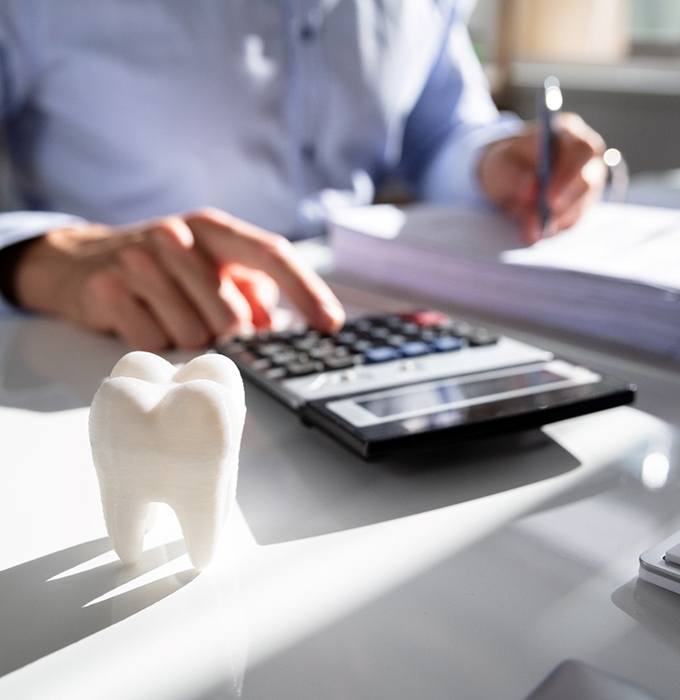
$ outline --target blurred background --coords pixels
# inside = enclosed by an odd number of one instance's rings
[[[566,110],[577,112],[606,139],[607,144],[622,150],[633,178],[626,200],[635,202],[680,207],[680,0],[479,0],[470,4],[470,31],[478,54],[485,68],[498,106],[515,111],[528,120],[533,117],[536,91],[547,75],[557,75],[561,81]]]
[[[528,120],[533,117],[536,91],[547,75],[555,75],[561,80],[566,110],[577,112],[605,137],[607,144],[623,152],[632,176],[627,198],[631,202],[680,207],[680,16],[680,0],[459,0],[462,10],[469,14],[469,27],[478,55],[486,70],[496,101],[500,107],[515,111]],[[3,156],[2,135],[0,133],[0,209],[12,209],[12,183]]]

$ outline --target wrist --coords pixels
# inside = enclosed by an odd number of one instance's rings
[[[0,250],[0,294],[6,301],[14,306],[22,306],[17,290],[17,280],[19,271],[23,260],[32,246],[34,246],[40,237],[32,237],[6,247]]]
[[[16,264],[14,271],[14,293],[16,305],[29,310],[46,313],[57,313],[60,307],[60,300],[68,279],[72,272],[68,257],[59,243],[63,233],[61,230],[55,230],[33,239],[23,252]]]

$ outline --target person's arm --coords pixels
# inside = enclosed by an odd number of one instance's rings
[[[45,212],[14,212],[0,215],[0,282],[7,296],[21,308],[62,317],[89,328],[115,334],[134,347],[157,350],[168,346],[195,347],[205,345],[218,335],[271,326],[279,288],[314,326],[324,331],[337,330],[344,320],[344,310],[330,288],[303,262],[287,239],[211,208],[122,227],[112,227],[61,214]],[[38,50],[41,40],[32,34],[37,24],[24,0],[0,2],[0,127],[5,119],[19,120],[36,78],[32,73],[37,62],[30,52]]]
[[[30,23],[25,20],[28,13],[16,12],[18,3],[2,3],[0,7],[0,131],[8,118],[16,118],[25,105],[30,89],[32,78],[31,63],[26,48],[26,41],[30,39]],[[77,217],[53,212],[14,211],[0,214],[0,309],[3,305],[3,300],[15,303],[15,273],[20,260],[30,246],[32,240],[51,229],[73,224],[81,220]]]
[[[526,124],[513,114],[499,114],[490,97],[487,82],[474,52],[465,26],[458,13],[452,10],[440,51],[419,99],[407,121],[403,145],[402,169],[417,195],[424,200],[452,204],[493,205],[519,221],[526,242],[533,242],[541,236],[537,208],[538,132],[534,124]],[[553,175],[548,187],[548,203],[552,213],[551,234],[574,224],[588,206],[599,197],[605,182],[606,170],[601,157],[605,147],[602,138],[575,114],[561,114],[556,130]]]
[[[489,93],[488,83],[474,51],[465,25],[457,11],[452,10],[442,36],[441,47],[419,98],[407,120],[403,141],[401,170],[417,196],[423,200],[449,204],[489,204],[488,199],[481,187],[478,174],[480,155],[489,143],[520,133],[525,125],[515,114],[498,112]]]
[[[59,316],[91,329],[115,334],[133,347],[156,351],[171,346],[193,348],[204,346],[217,336],[271,328],[273,307],[277,304],[279,288],[315,328],[331,333],[344,323],[344,312],[337,298],[321,278],[298,257],[295,248],[285,237],[266,231],[214,208],[118,227],[87,223],[53,229],[36,240],[21,257],[15,273],[15,292],[18,305],[29,310]]]
[[[14,306],[19,306],[16,291],[16,282],[17,272],[22,259],[37,239],[51,229],[74,225],[82,222],[81,218],[66,214],[51,212],[12,212],[0,214],[0,311],[4,302]]]

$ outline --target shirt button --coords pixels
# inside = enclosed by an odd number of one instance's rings
[[[316,156],[316,149],[313,143],[306,143],[301,146],[300,151],[303,159],[309,162],[314,161]]]
[[[316,35],[316,29],[310,22],[306,22],[301,25],[299,36],[303,42],[308,42],[314,39]]]

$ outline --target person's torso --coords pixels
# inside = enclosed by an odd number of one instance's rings
[[[209,205],[217,206],[265,227],[288,234],[301,230],[318,215],[319,202],[328,202],[328,190],[347,192],[352,201],[367,201],[372,197],[372,182],[399,160],[403,125],[426,79],[440,42],[445,8],[425,0],[342,0],[320,2],[259,0],[223,1],[118,0],[114,3],[64,0],[40,4],[31,54],[34,74],[28,101],[8,125],[20,190],[31,207],[66,211],[107,223],[121,223]]]

